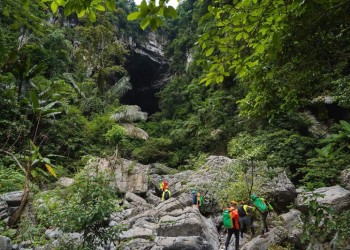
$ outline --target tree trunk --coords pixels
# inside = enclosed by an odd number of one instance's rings
[[[8,225],[9,227],[13,227],[17,224],[26,205],[28,201],[30,189],[30,178],[29,180],[30,174],[30,164],[27,168],[26,175],[25,189],[24,192],[20,205],[17,209],[10,217],[8,221]]]

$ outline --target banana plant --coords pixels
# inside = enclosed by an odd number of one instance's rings
[[[57,175],[49,158],[42,156],[39,151],[41,149],[31,141],[30,142],[31,149],[28,155],[24,157],[25,164],[21,164],[17,157],[11,152],[2,150],[3,152],[8,154],[12,156],[18,166],[24,171],[25,175],[25,184],[24,193],[19,206],[15,212],[11,216],[8,221],[8,226],[11,227],[17,224],[19,220],[24,208],[28,201],[30,192],[30,183],[33,178],[43,174],[47,176],[49,172],[53,177],[57,178]],[[45,167],[45,169],[42,168]]]
[[[55,104],[56,105],[60,103],[57,101],[46,103],[38,98],[40,97],[36,91],[37,90],[32,90],[31,89],[30,94],[29,106],[32,112],[33,118],[32,125],[33,123],[33,142],[35,142],[38,136],[38,131],[40,123],[42,118],[46,118],[53,117],[61,113],[57,108],[54,108]]]

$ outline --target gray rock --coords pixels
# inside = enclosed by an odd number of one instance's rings
[[[0,201],[0,220],[2,220],[8,217],[9,216],[8,211],[8,207],[7,202],[3,201]]]
[[[321,195],[324,197],[317,197],[316,199],[320,206],[325,207],[329,207],[333,208],[337,212],[350,208],[350,190],[345,189],[338,185],[330,187],[324,187],[317,189],[312,192],[308,192],[301,194],[299,194],[295,202],[297,209],[302,210],[300,211],[306,212],[307,210],[308,203],[314,193],[315,194]]]
[[[133,213],[133,208],[129,209],[122,210],[121,212],[114,213],[111,215],[111,219],[110,224],[109,226],[113,226],[118,225],[121,221],[126,219],[130,217]]]
[[[295,209],[291,209],[289,212],[281,215],[283,226],[284,227],[288,230],[288,241],[290,242],[301,249],[302,249],[303,245],[301,241],[302,228],[304,223],[303,222],[301,218],[301,213],[300,211]]]
[[[62,177],[55,183],[59,186],[63,187],[67,187],[71,186],[74,182],[74,179],[65,177]]]
[[[147,191],[146,196],[146,201],[151,204],[156,206],[160,204],[161,202],[161,197],[155,195],[151,189]]]
[[[274,204],[278,204],[278,209],[281,210],[286,210],[289,205],[293,203],[297,195],[296,189],[294,185],[287,176],[286,172],[284,171],[280,173],[270,181],[266,181],[262,188],[267,195],[267,196],[272,198],[271,200]]]
[[[342,186],[348,190],[350,190],[350,168],[348,169],[344,169],[346,170],[341,171],[340,182],[341,182],[341,186]]]
[[[181,236],[185,237],[192,236],[198,236],[202,237],[206,241],[208,241],[210,246],[214,249],[219,249],[219,239],[218,232],[215,225],[213,221],[202,216],[197,208],[187,207],[184,209],[180,209],[169,212],[168,214],[160,218],[159,222],[159,226],[157,236],[172,237],[177,237]]]
[[[152,240],[149,240],[140,238],[138,239],[133,239],[128,242],[123,244],[124,245],[118,246],[118,249],[125,250],[148,250],[152,248],[155,244],[156,243]],[[114,248],[110,249],[112,250]]]
[[[151,250],[159,250],[163,249],[172,250],[214,250],[220,249],[214,247],[207,241],[206,240],[199,236],[190,236],[188,237],[184,236],[181,236],[177,237],[156,237],[155,242],[155,246],[152,247]]]
[[[176,209],[183,209],[188,206],[191,206],[192,204],[191,197],[185,193],[178,197],[172,197],[169,199],[159,204],[156,208],[158,210],[162,212],[168,212],[172,211]]]
[[[57,239],[61,237],[63,233],[60,229],[56,228],[57,229],[48,229],[45,231],[45,235],[47,239]]]
[[[12,250],[12,247],[10,238],[3,236],[0,235],[0,249],[3,250]]]
[[[265,237],[261,237],[259,236],[254,238],[250,241],[242,246],[241,250],[265,250],[269,249],[269,247],[276,245],[278,245],[285,241],[288,237],[288,230],[284,228],[279,226],[272,229],[267,233],[266,232]]]
[[[129,202],[134,202],[140,204],[145,204],[147,203],[146,200],[145,200],[139,196],[133,193],[129,192],[128,191],[125,195],[125,200],[127,200]]]
[[[153,237],[154,236],[154,232],[150,229],[142,227],[135,226],[130,229],[121,233],[120,237],[122,240],[127,239],[139,238],[148,239]]]
[[[24,192],[22,191],[14,191],[12,192],[5,193],[1,195],[0,196],[0,200],[6,201],[9,207],[10,206],[19,206]]]
[[[115,180],[110,185],[118,189],[121,193],[125,193],[130,192],[137,194],[146,194],[149,188],[148,183],[148,174],[150,170],[150,166],[141,164],[136,162],[124,159],[120,159],[115,156],[108,158],[100,158],[90,162],[86,167],[87,168],[97,169],[95,168],[98,167],[99,171],[114,171],[115,175]]]

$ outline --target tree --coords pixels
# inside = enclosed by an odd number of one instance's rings
[[[51,161],[47,158],[42,156],[39,152],[39,147],[35,146],[32,142],[30,142],[31,148],[29,155],[24,155],[24,159],[25,165],[23,166],[20,162],[16,155],[9,151],[1,149],[0,151],[11,156],[16,163],[16,164],[25,174],[25,186],[23,196],[19,206],[16,210],[10,217],[7,224],[11,227],[16,225],[19,220],[24,208],[27,203],[29,198],[30,188],[30,184],[32,177],[43,171],[43,165],[49,173],[55,177],[57,177],[56,173],[51,166]]]
[[[96,20],[96,11],[104,11],[107,9],[106,8],[112,11],[114,11],[116,6],[116,4],[115,0],[81,0],[77,1],[73,0],[40,0],[43,2],[51,2],[50,6],[53,13],[57,13],[59,7],[63,7],[64,15],[67,16],[71,15],[72,13],[76,13],[79,18],[84,17],[82,16],[88,15],[89,18],[91,22],[95,22]]]

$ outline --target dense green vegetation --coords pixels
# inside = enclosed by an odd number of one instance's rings
[[[195,169],[205,156],[212,154],[223,155],[265,165],[270,169],[285,168],[295,183],[310,189],[337,184],[340,172],[349,166],[350,104],[350,2],[346,0],[283,1],[279,0],[183,1],[176,12],[170,7],[155,8],[154,1],[143,3],[137,11],[136,6],[128,1],[69,1],[13,0],[0,2],[0,193],[25,188],[34,192],[47,189],[58,177],[75,175],[85,166],[87,156],[103,157],[112,155],[117,148],[122,157],[133,159],[145,164],[159,162],[178,169]],[[134,11],[129,20],[141,18],[141,27],[159,28],[158,32],[167,36],[170,42],[166,46],[166,54],[171,60],[169,71],[173,77],[158,94],[160,111],[152,115],[149,120],[136,124],[149,134],[148,141],[132,137],[119,121],[111,120],[111,115],[124,109],[119,100],[131,86],[125,65],[129,51],[124,42],[130,35],[135,42],[144,38],[138,23],[127,22],[127,15]],[[61,221],[48,221],[48,213],[56,214],[54,219],[72,216],[82,201],[73,193],[84,186],[84,179],[68,191],[68,195],[74,202],[64,211],[60,202],[47,213],[38,210],[38,217],[62,228],[83,230],[86,234],[86,246],[95,247],[101,243],[97,242],[90,226],[101,227],[101,238],[108,236],[103,227],[105,212],[109,214],[117,209],[109,207],[114,191],[97,188],[91,191],[106,198],[95,210],[101,213],[92,219],[88,213],[68,225]],[[26,239],[26,221],[22,220],[21,241]],[[63,203],[64,198],[55,193],[56,199]],[[44,228],[37,227],[39,236]],[[179,17],[165,21],[164,17]]]

